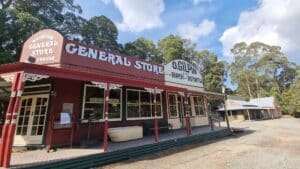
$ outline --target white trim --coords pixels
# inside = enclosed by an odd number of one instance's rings
[[[24,76],[23,81],[24,82],[28,81],[35,82],[42,79],[47,78],[49,78],[49,76],[45,75],[34,74],[30,73],[24,73],[24,74],[23,78]]]

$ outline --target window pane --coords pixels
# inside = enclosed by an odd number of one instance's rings
[[[176,96],[174,95],[169,95],[169,104],[172,105],[176,104]]]
[[[157,116],[161,116],[161,112],[162,108],[161,110],[161,105],[157,105]]]
[[[141,116],[144,117],[151,117],[151,105],[149,104],[143,104],[145,105],[141,105]]]
[[[133,117],[139,117],[139,108],[138,104],[128,104],[127,107],[127,117],[130,117],[128,118]]]
[[[171,106],[171,104],[169,108],[170,110],[170,116],[175,117],[177,117],[177,109],[175,104],[175,106]]]
[[[150,94],[149,92],[142,92],[140,93],[141,97],[140,95],[141,104],[150,104],[151,103]]]
[[[87,86],[86,89],[86,96],[85,100],[86,102],[90,102],[103,103],[104,99],[104,89],[99,88],[97,87]]]
[[[127,103],[138,103],[139,101],[139,92],[137,91],[127,90]]]
[[[120,104],[109,104],[109,119],[118,118],[122,117],[120,115],[121,107],[120,109]]]

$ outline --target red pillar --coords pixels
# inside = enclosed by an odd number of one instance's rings
[[[13,139],[15,131],[16,126],[16,122],[19,108],[21,97],[24,87],[23,76],[25,75],[22,73],[20,73],[19,79],[18,81],[17,94],[15,102],[13,109],[12,119],[11,120],[11,124],[9,125],[8,132],[7,142],[4,150],[3,167],[8,168],[10,164],[10,163],[12,148]]]
[[[190,136],[191,135],[191,131],[190,118],[188,107],[188,97],[186,92],[184,95],[185,112],[186,120],[186,124],[187,136]]]
[[[2,129],[2,141],[0,145],[0,166],[2,167],[4,166],[3,162],[4,156],[4,151],[7,143],[8,133],[8,129],[11,121],[13,109],[15,103],[16,97],[17,86],[19,77],[19,74],[15,74],[14,77],[11,88],[11,94],[9,102],[7,109],[5,118],[5,122]]]
[[[110,84],[108,82],[106,85],[105,92],[104,90],[105,94],[104,105],[105,105],[104,110],[105,114],[104,115],[104,131],[103,142],[103,146],[104,152],[107,152],[108,150],[108,120],[109,104],[108,105],[109,97],[109,88]]]
[[[157,111],[157,105],[156,94],[157,96],[156,92],[156,88],[155,87],[153,94],[154,109],[154,126],[155,138],[155,142],[158,142],[158,134],[159,136],[158,126]]]

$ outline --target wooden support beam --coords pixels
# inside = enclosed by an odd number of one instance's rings
[[[13,139],[15,131],[18,114],[21,98],[23,92],[24,86],[24,82],[23,77],[24,79],[24,74],[23,72],[19,74],[17,90],[17,93],[14,106],[13,108],[12,115],[10,123],[8,130],[7,141],[4,149],[3,166],[3,167],[7,168],[10,166],[10,162],[12,150]]]
[[[105,105],[104,112],[105,112],[104,117],[104,131],[103,142],[103,146],[104,152],[107,152],[108,150],[108,121],[109,115],[108,117],[109,113],[108,115],[109,109],[109,103],[108,105],[109,99],[109,90],[110,92],[109,85],[111,84],[107,83],[106,86],[105,90],[105,94],[104,105]]]
[[[4,156],[8,154],[5,154],[5,150],[7,146],[8,139],[8,131],[11,120],[13,114],[13,110],[16,99],[17,89],[19,79],[20,75],[19,73],[13,75],[14,78],[13,79],[11,89],[11,94],[7,109],[5,117],[5,122],[2,128],[2,141],[0,145],[0,167],[4,167]],[[7,160],[7,157],[6,158]]]

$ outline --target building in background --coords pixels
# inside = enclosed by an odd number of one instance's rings
[[[228,96],[226,102],[226,107],[229,115],[229,119],[232,120],[258,120],[269,119],[280,118],[282,115],[280,109],[279,104],[275,97],[267,97],[261,98],[251,99],[248,101],[240,97],[236,96]],[[221,105],[217,111],[218,111],[223,118],[225,111],[225,110],[223,105]]]

